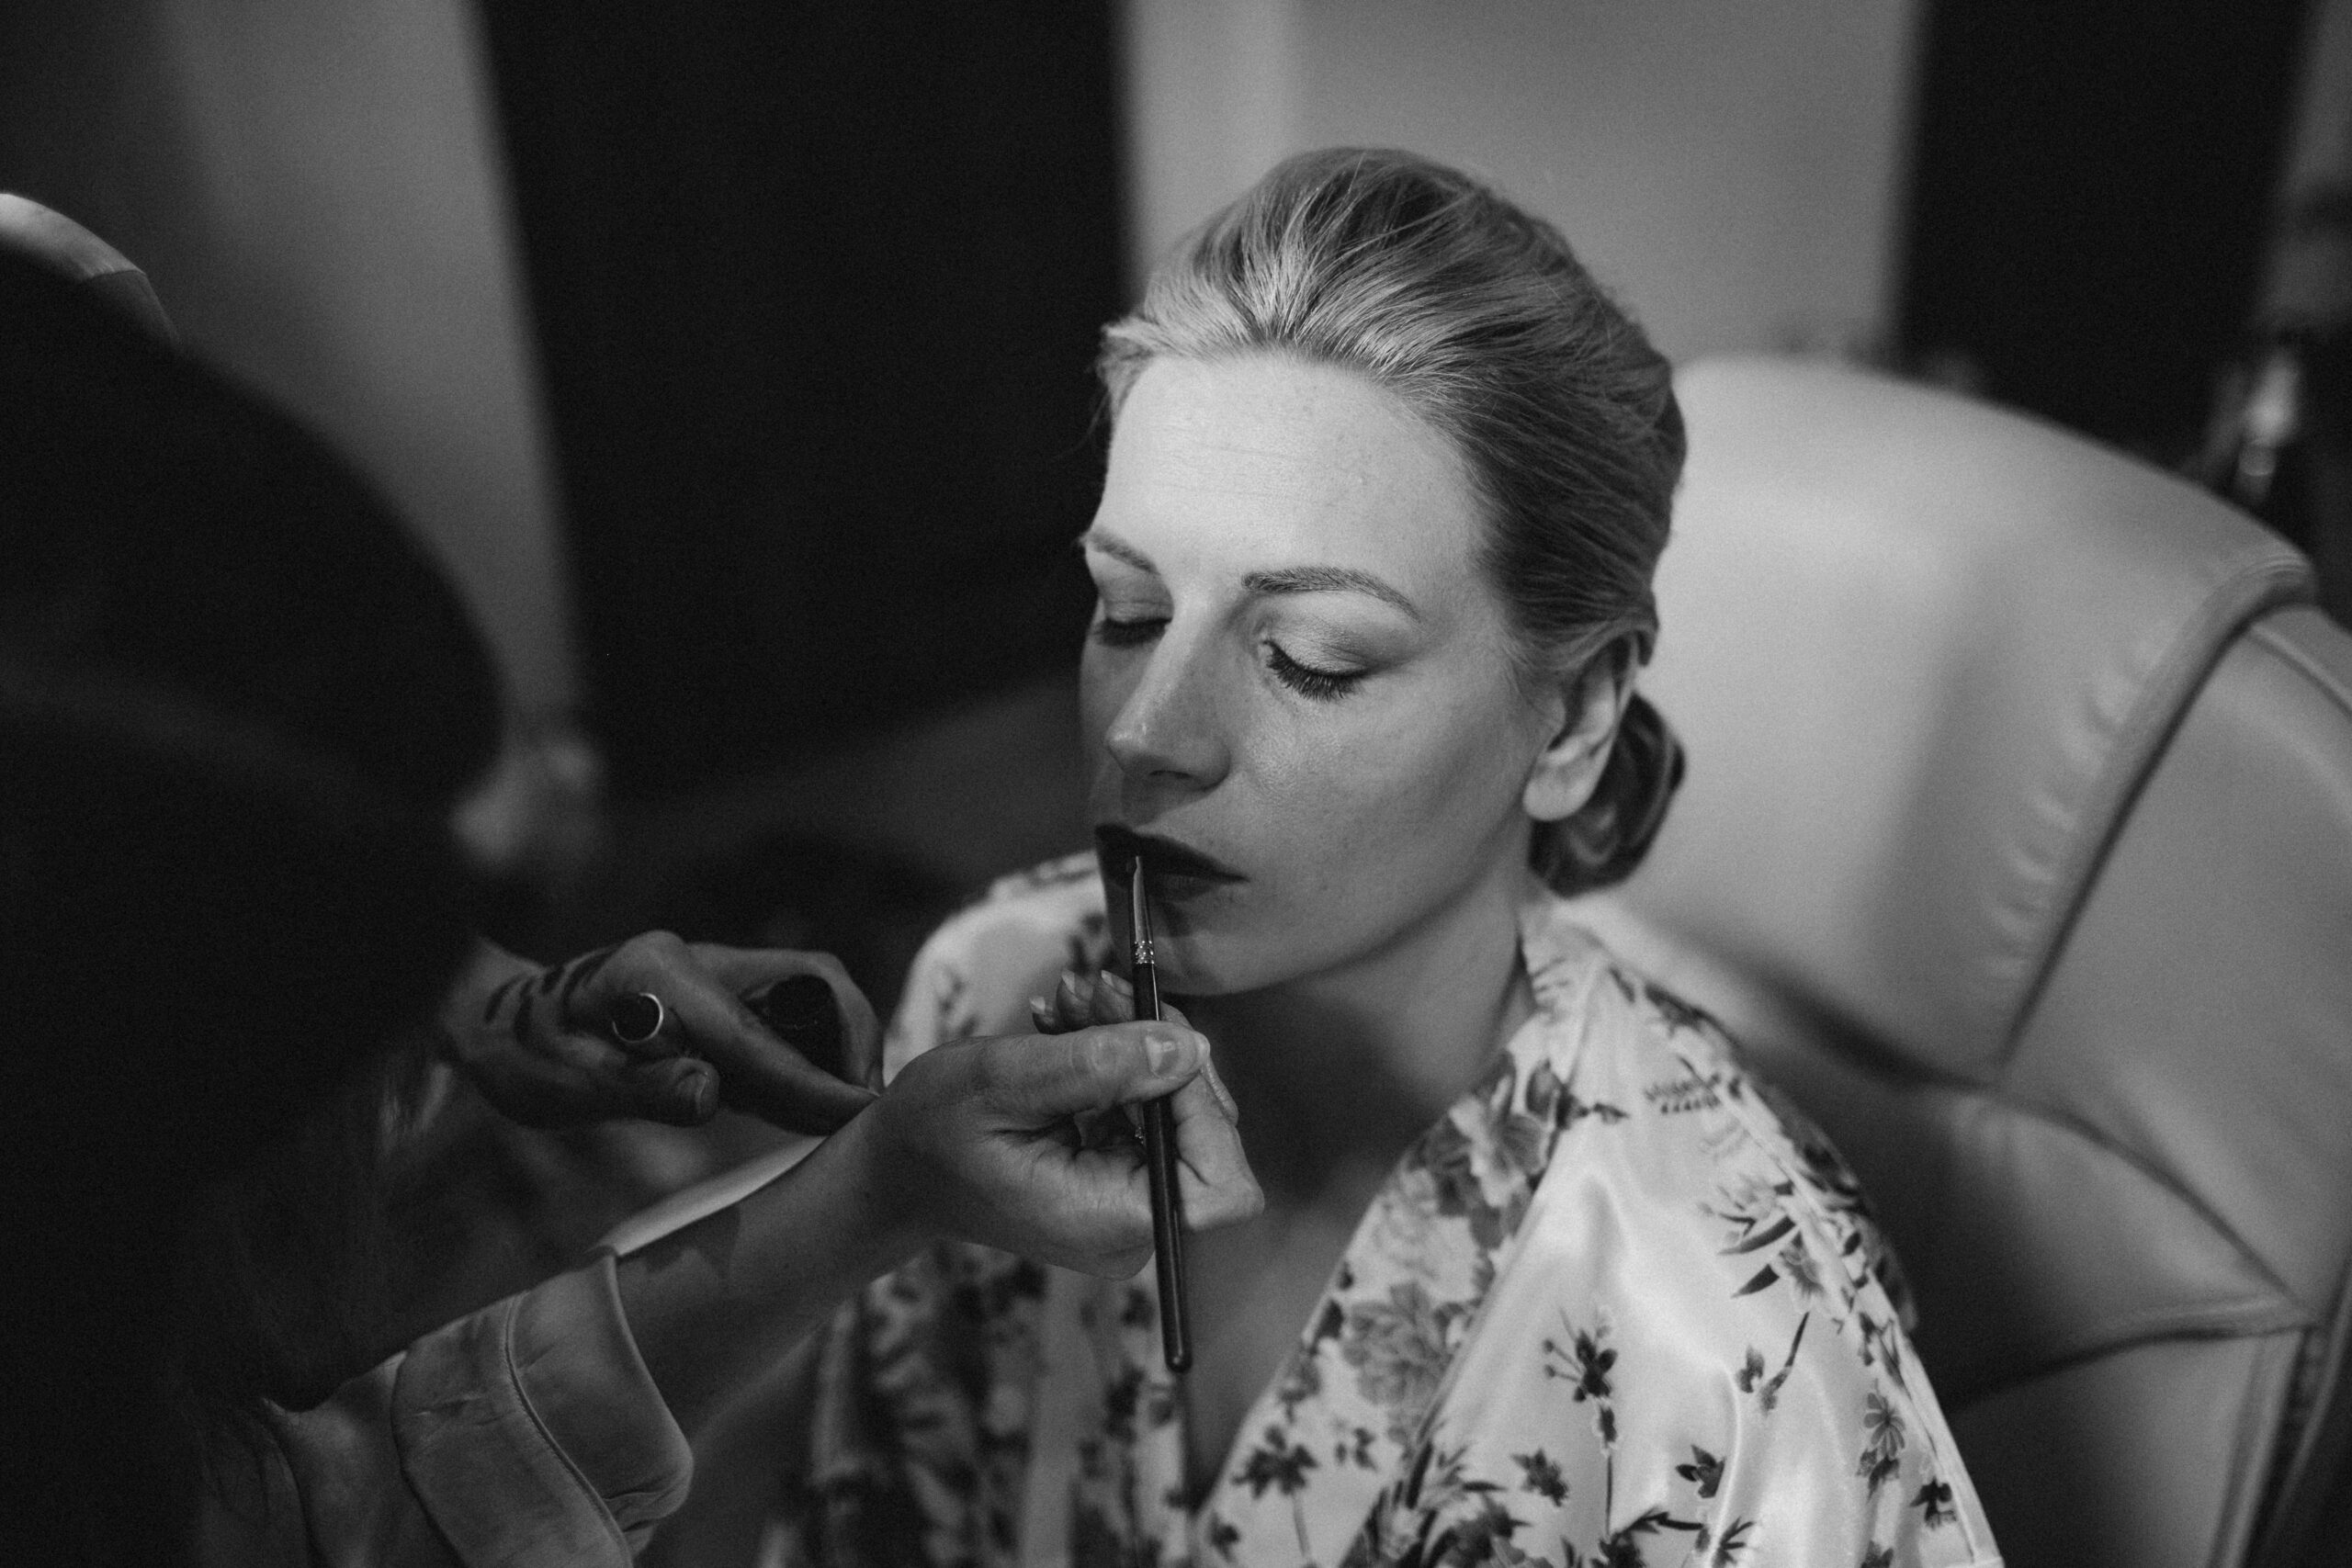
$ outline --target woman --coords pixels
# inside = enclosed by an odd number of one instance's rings
[[[939,931],[918,964],[888,1052],[909,1063],[937,1040],[1012,1024],[1028,998],[1062,1026],[1125,1011],[1115,977],[1084,978],[1112,947],[1131,854],[1147,857],[1162,985],[1216,1044],[1268,1204],[1261,1218],[1191,1248],[1195,1370],[1180,1384],[1159,1368],[1151,1280],[1106,1285],[951,1248],[915,1264],[837,1325],[807,1477],[775,1539],[816,1560],[1118,1563],[1995,1563],[1985,1520],[1906,1338],[1890,1262],[1836,1156],[1769,1099],[1713,1022],[1617,962],[1577,925],[1568,897],[1625,876],[1658,823],[1680,766],[1674,741],[1634,685],[1657,626],[1650,589],[1684,446],[1667,366],[1546,226],[1454,172],[1398,152],[1336,151],[1289,161],[1213,220],[1107,335],[1100,367],[1114,420],[1104,493],[1082,547],[1101,598],[1082,662],[1102,875],[1074,861],[1014,882]]]
[[[469,957],[467,876],[449,828],[452,805],[488,762],[496,730],[492,667],[455,594],[361,486],[299,431],[42,270],[0,254],[0,427],[10,438],[0,490],[0,1010],[9,1046],[0,1094],[0,1559],[50,1563],[622,1564],[690,1484],[686,1438],[848,1292],[944,1233],[989,1240],[1079,1268],[1132,1270],[1149,1252],[1140,1158],[1064,1136],[1073,1115],[1174,1089],[1192,1198],[1209,1224],[1250,1212],[1256,1199],[1195,1036],[1167,1026],[951,1045],[876,1099],[841,1084],[856,1114],[795,1170],[730,1208],[619,1260],[608,1254],[435,1332],[363,1371],[316,1267],[363,1254],[366,1179],[399,1108],[397,1034],[415,1032]],[[528,981],[542,1015],[589,988],[580,964]],[[644,942],[632,974],[683,984],[668,942]],[[502,982],[488,1010],[512,1036],[522,1000]]]

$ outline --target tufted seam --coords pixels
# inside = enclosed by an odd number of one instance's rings
[[[2292,1446],[2290,1453],[2273,1467],[2256,1526],[2261,1546],[2258,1562],[2287,1562],[2310,1544],[2308,1537],[2327,1500],[2331,1479],[2338,1487],[2347,1484],[2339,1478],[2352,1451],[2352,1397],[2347,1397],[2347,1383],[2352,1383],[2352,1268],[2338,1285],[2335,1312],[2324,1333],[2311,1335],[2305,1348],[2307,1366],[2298,1370],[2309,1380],[2297,1388],[2301,1408],[2289,1408],[2281,1434]]]
[[[2180,1337],[2240,1337],[2315,1326],[2315,1314],[2199,1199],[2089,1124],[2063,1111],[1982,1085],[1912,1079],[1918,1089],[1973,1102],[1974,1115],[2030,1121],[2087,1146],[2144,1185],[2181,1204],[2254,1277],[2258,1288],[2233,1296],[2194,1303],[2157,1302],[2098,1318],[2050,1336],[2021,1335],[2007,1348],[2028,1352],[2011,1364],[1996,1356],[1952,1365],[1939,1353],[1939,1384],[1955,1409],[2063,1367],[2153,1340]],[[1956,1134],[1949,1144],[1959,1148],[1964,1140]]]
[[[2352,718],[2352,688],[2347,688],[2342,675],[2317,660],[2307,647],[2282,633],[2274,622],[2267,617],[2248,629],[2246,636],[2305,676],[2340,712]]]
[[[2309,601],[2313,588],[2308,563],[2282,545],[2226,574],[2200,598],[2197,611],[2178,625],[2166,649],[2139,682],[2139,693],[2109,742],[2107,761],[2082,792],[2077,829],[2066,839],[2041,897],[2041,918],[2031,921],[2032,939],[2016,959],[2027,976],[2010,1009],[1996,1064],[2007,1066],[2067,938],[2086,902],[2099,869],[2128,818],[2138,795],[2215,665],[2256,618],[2280,606]]]
[[[2352,1256],[2346,1256],[2331,1294],[2335,1305],[2328,1322],[2307,1338],[2296,1400],[2281,1425],[2289,1451],[2273,1466],[2256,1523],[2258,1548],[2254,1560],[2264,1563],[2285,1562],[2311,1544],[2306,1539],[2326,1497],[2328,1481],[2352,1454]],[[2250,628],[2246,636],[2301,675],[2342,714],[2352,718],[2352,691],[2343,673],[2318,660],[2310,649],[2267,618]]]

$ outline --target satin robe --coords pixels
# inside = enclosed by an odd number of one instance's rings
[[[1402,1157],[1364,1214],[1294,1350],[1255,1403],[1208,1495],[1187,1507],[1183,1394],[1159,1361],[1153,1273],[1106,1282],[967,1247],[944,1247],[879,1283],[832,1324],[821,1353],[813,1459],[768,1534],[769,1562],[1081,1565],[1505,1564],[1507,1568],[1683,1563],[1854,1568],[1998,1564],[1984,1514],[1907,1337],[1899,1279],[1851,1178],[1826,1143],[1748,1072],[1713,1021],[1613,960],[1559,899],[1530,882],[1520,919],[1522,955],[1538,1005],[1477,1083]],[[894,1064],[946,1039],[1028,1029],[1026,999],[1050,991],[1063,968],[1098,964],[1107,942],[1091,856],[1011,879],[935,934],[917,962],[889,1042]]]

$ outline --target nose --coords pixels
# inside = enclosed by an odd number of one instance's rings
[[[1137,681],[1112,719],[1104,737],[1105,748],[1129,784],[1193,795],[1210,789],[1224,777],[1231,762],[1229,740],[1220,716],[1215,681],[1215,649],[1197,642],[1178,637],[1172,626],[1150,650]]]

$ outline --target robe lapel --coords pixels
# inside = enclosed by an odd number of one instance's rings
[[[1498,1271],[1509,1267],[1520,1226],[1560,1132],[1580,1106],[1569,1086],[1584,1033],[1571,1023],[1585,1012],[1571,993],[1597,976],[1589,939],[1532,897],[1522,919],[1522,947],[1538,1009],[1497,1058],[1491,1071],[1403,1156],[1361,1220],[1304,1336],[1238,1432],[1233,1454],[1194,1522],[1193,1554],[1202,1564],[1340,1564],[1383,1490],[1395,1482],[1452,1386],[1458,1353],[1481,1326],[1482,1311]]]

